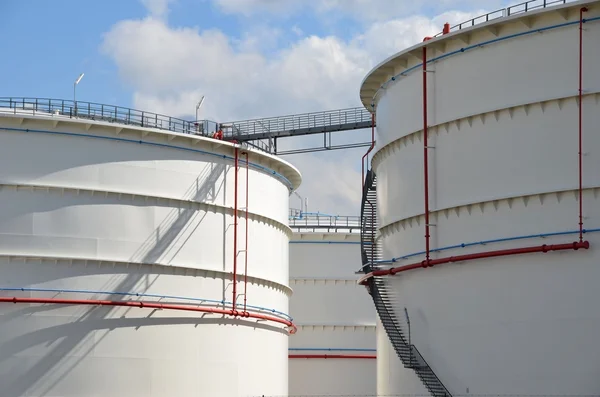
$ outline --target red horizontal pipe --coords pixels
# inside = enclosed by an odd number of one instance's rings
[[[376,359],[376,355],[346,355],[340,354],[336,355],[318,354],[291,354],[287,357],[293,359],[299,358],[308,359]]]
[[[381,276],[394,275],[401,272],[455,262],[469,261],[472,260],[521,254],[567,250],[588,249],[590,245],[588,241],[551,245],[547,245],[510,249],[490,251],[470,254],[460,255],[436,259],[425,260],[420,262],[407,265],[384,270],[378,270],[371,273],[361,279],[361,284],[364,284],[368,278],[375,276]]]
[[[260,319],[279,323],[291,328],[290,333],[296,333],[296,326],[290,321],[273,316],[258,313],[242,312],[236,311],[236,315],[233,310],[205,307],[199,307],[183,305],[165,304],[151,302],[133,301],[88,300],[45,298],[7,297],[0,297],[0,303],[33,303],[48,304],[71,305],[108,306],[118,306],[170,310],[174,310],[198,312],[227,315],[232,316]]]

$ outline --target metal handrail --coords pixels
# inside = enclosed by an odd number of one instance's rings
[[[333,215],[318,213],[307,213],[294,209],[290,209],[289,226],[295,228],[329,228],[352,229],[357,229],[361,227],[360,216],[347,216]]]
[[[276,153],[276,146],[274,140],[257,134],[286,131],[296,129],[305,129],[331,127],[370,122],[371,114],[363,107],[318,112],[233,122],[219,123],[208,120],[201,120],[191,121],[146,111],[112,105],[90,102],[59,99],[24,97],[0,97],[0,114],[10,108],[10,113],[42,116],[84,119],[149,128],[154,128],[178,133],[198,135],[212,137],[220,126],[225,139],[231,141],[242,140],[246,142],[248,146],[270,153]]]
[[[165,130],[178,133],[210,136],[216,131],[217,123],[212,121],[206,120],[189,121],[178,118],[140,110],[111,105],[90,102],[59,99],[43,98],[11,97],[0,97],[0,110],[8,108],[15,114],[47,115],[51,117],[59,116],[99,121]]]
[[[391,344],[406,369],[410,368],[414,370],[423,384],[433,397],[453,397],[449,391],[425,360],[415,345],[410,341],[410,327],[408,341],[398,318],[395,314],[389,298],[393,295],[393,291],[387,289],[385,280],[377,277],[372,277],[367,280],[367,286],[382,324]],[[362,227],[360,232],[361,238],[361,258],[363,265],[363,269],[370,271],[381,267],[376,262],[376,257],[380,252],[374,239],[375,233],[376,219],[370,218],[376,215],[375,207],[367,208],[369,197],[376,189],[376,175],[371,168],[367,173],[363,187],[361,206]],[[366,239],[373,239],[369,250],[365,247]]]
[[[257,134],[263,134],[275,131],[284,131],[313,128],[318,128],[348,124],[369,122],[373,119],[370,112],[363,107],[356,107],[336,110],[317,112],[266,118],[245,120],[223,123],[224,135],[233,137],[238,136],[251,136]]]
[[[569,0],[530,0],[525,2],[517,4],[504,8],[500,9],[484,14],[450,27],[449,32],[452,32],[467,28],[483,23],[500,18],[527,12],[560,4],[566,4]],[[438,37],[445,33],[441,32],[433,36]]]

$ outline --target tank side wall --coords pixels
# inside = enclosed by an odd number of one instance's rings
[[[203,143],[193,145],[182,139],[169,140],[151,135],[143,138],[143,144],[138,143],[141,135],[129,132],[117,135],[108,127],[95,126],[86,132],[79,124],[62,123],[54,127],[46,122],[29,119],[25,125],[20,125],[15,119],[2,117],[2,127],[20,129],[16,131],[0,130],[1,143],[0,148],[1,160],[4,165],[22,163],[20,167],[1,167],[0,178],[5,183],[27,184],[113,191],[144,196],[152,196],[233,207],[234,192],[233,149],[214,149]],[[250,189],[249,202],[250,211],[287,224],[288,189],[280,179],[274,178],[266,165],[251,154],[249,161],[257,166],[250,166],[249,185]],[[245,206],[245,189],[246,174],[245,159],[240,150],[239,161],[238,204],[240,208]],[[19,158],[23,152],[39,161],[24,162]],[[78,134],[83,136],[57,135],[64,132]],[[23,129],[44,131],[39,133],[19,131]],[[135,140],[133,142],[123,142],[115,139]]]
[[[579,33],[577,24],[537,33],[535,28],[564,24],[566,20],[557,13],[548,13],[535,18],[535,26],[529,29],[519,22],[503,26],[497,37],[485,29],[472,32],[468,46],[463,41],[447,39],[445,53],[435,49],[428,49],[428,60],[466,47],[531,30],[535,33],[487,44],[428,64],[427,69],[434,73],[428,73],[430,106],[429,124],[435,125],[512,106],[523,105],[558,98],[578,95],[578,59]],[[377,106],[377,141],[380,148],[397,139],[422,129],[422,71],[418,68],[404,77],[400,77],[379,94]],[[593,43],[600,30],[600,23],[593,21],[585,24],[584,39],[584,69],[587,76],[585,83],[587,92],[600,92],[600,83],[590,75],[600,60],[600,51]],[[586,14],[586,18],[597,17],[600,13],[596,7]],[[578,15],[571,13],[568,21],[578,21]],[[419,64],[420,60],[413,59],[409,66]],[[563,56],[556,56],[557,48]],[[474,85],[474,75],[477,81]]]
[[[290,285],[295,292],[290,301],[290,312],[300,329],[290,340],[290,354],[343,355],[375,355],[375,320],[373,304],[363,287],[357,284],[355,272],[360,266],[359,234],[340,233],[294,233],[290,245]],[[376,360],[372,359],[290,359],[290,395],[373,395],[376,391]],[[372,351],[354,351],[345,349],[372,349]]]
[[[79,123],[52,123],[34,118],[25,120],[2,116],[0,120],[0,261],[0,296],[88,300],[92,299],[142,301],[231,309],[233,300],[233,256],[237,254],[237,308],[242,310],[245,291],[249,311],[284,317],[289,310],[289,270],[288,186],[273,171],[250,169],[248,247],[245,242],[245,168],[241,160],[239,175],[237,253],[234,249],[234,172],[231,147],[201,143],[192,146],[187,138],[174,138],[128,129],[116,135],[115,128]],[[155,397],[167,395],[190,396],[199,394],[238,397],[250,395],[288,395],[288,333],[280,323],[205,313],[132,307],[10,303],[0,303],[0,322],[4,325],[0,341],[0,381],[7,396],[38,395],[68,396],[119,395]],[[249,159],[262,167],[277,166],[277,162],[253,153]],[[248,285],[243,282],[245,258],[248,254]],[[122,142],[134,138],[143,143]]]
[[[170,393],[186,396],[209,392],[223,396],[274,395],[287,393],[287,358],[288,336],[277,326],[181,311],[83,306],[60,306],[29,304],[3,304],[0,309],[3,332],[0,337],[0,379],[6,396],[36,395],[49,394],[58,396],[97,395],[163,396]],[[37,261],[0,258],[0,273],[4,275],[2,287],[57,289],[76,289],[183,296],[218,300],[222,295],[224,280],[185,269],[177,269],[160,266],[142,267],[85,262]],[[121,297],[102,293],[12,292],[0,291],[0,296],[51,297],[70,299],[148,300],[177,304],[190,303],[185,300],[136,297]],[[251,285],[249,291],[250,302],[286,310],[288,297],[284,292]],[[261,361],[261,371],[253,370],[257,356]],[[101,373],[102,377],[91,375]]]
[[[505,40],[444,59],[428,66],[429,106],[429,180],[432,259],[486,251],[577,242],[579,221],[578,176],[578,28],[571,26]],[[396,317],[403,320],[405,307],[411,318],[412,340],[437,375],[453,394],[577,395],[597,393],[594,375],[600,368],[594,338],[600,319],[596,289],[600,219],[600,180],[598,175],[600,139],[593,128],[600,123],[600,93],[595,65],[599,60],[600,22],[589,22],[584,26],[583,137],[583,209],[585,236],[592,246],[587,250],[540,253],[454,263],[408,271],[389,277]],[[404,112],[407,102],[421,104],[421,91],[401,88],[422,77],[419,71],[389,87],[378,103],[378,129],[396,132],[388,146],[379,150],[374,160],[383,253],[384,260],[413,254],[394,263],[395,267],[422,261],[425,247],[422,112]],[[529,20],[535,28],[555,23],[561,14],[552,11]],[[525,19],[500,29],[499,38],[524,29]],[[412,386],[399,375],[390,382],[403,393],[412,393]],[[476,44],[492,33],[483,30],[472,33],[470,44]],[[594,3],[587,18],[600,16],[600,8]],[[448,41],[447,52],[465,45]],[[577,21],[578,15],[570,11],[567,21]]]

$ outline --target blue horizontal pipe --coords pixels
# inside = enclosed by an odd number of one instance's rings
[[[4,127],[0,127],[1,130],[21,132],[25,132],[40,133],[60,135],[91,138],[110,140],[124,142],[149,145],[152,146],[163,147],[208,155],[224,159],[234,160],[234,157],[217,153],[204,150],[189,148],[166,144],[118,137],[110,137],[90,134],[78,133],[73,133],[61,131],[53,131],[37,129],[12,128]],[[249,167],[264,171],[278,178],[291,190],[293,187],[292,183],[283,175],[269,168],[259,164],[249,162]]]
[[[489,40],[479,43],[460,48],[460,49],[432,58],[426,61],[426,64],[435,62],[457,54],[487,45],[506,40],[522,36],[554,29],[579,24],[579,20],[575,21],[552,25],[540,28],[532,29],[528,31],[512,34],[499,38]],[[380,90],[385,88],[389,84],[396,81],[398,77],[405,76],[414,70],[422,68],[423,63],[421,62],[392,77],[387,81],[381,85],[372,98],[371,106],[374,107],[374,103],[373,99],[377,96]],[[592,17],[594,18],[583,19],[583,23],[600,20],[600,17]]]
[[[290,348],[287,350],[294,351],[356,351],[375,352],[376,350],[377,349],[363,348]]]
[[[203,302],[227,305],[233,304],[230,301],[207,299],[170,295],[148,294],[144,293],[133,293],[113,291],[103,291],[79,289],[64,289],[42,288],[3,287],[0,287],[0,291],[7,291],[14,292],[18,291],[35,292],[77,293],[88,294],[99,294],[125,296],[147,297],[168,299],[185,300],[193,301],[202,303]],[[292,316],[274,309],[252,305],[246,305],[246,307],[262,311],[273,313],[284,317],[290,321],[293,321]],[[242,308],[244,306],[236,303],[236,307]]]
[[[503,242],[520,240],[534,238],[541,238],[566,235],[579,234],[579,230],[572,230],[574,231],[555,232],[538,234],[526,235],[512,237],[502,238],[465,243],[448,246],[432,249],[430,249],[430,252],[440,252],[452,249],[469,247],[472,246]],[[397,261],[425,254],[425,251],[420,251],[386,260],[379,260],[373,263],[393,263]],[[600,232],[600,227],[595,229],[584,229],[582,233],[591,233]]]

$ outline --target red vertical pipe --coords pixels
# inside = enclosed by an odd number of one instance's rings
[[[246,306],[247,308],[247,285],[248,263],[248,214],[249,192],[249,165],[248,152],[244,152],[246,159],[246,199],[245,206],[246,210],[245,221],[245,259],[244,282],[244,313],[247,313]]]
[[[430,238],[429,215],[429,199],[428,166],[428,131],[427,108],[427,72],[426,68],[427,60],[427,51],[426,46],[422,46],[422,62],[423,84],[423,133],[424,155],[424,196],[425,218],[425,233],[426,255],[426,263],[429,263],[430,259]]]
[[[235,147],[234,152],[234,185],[235,183],[234,192],[234,205],[233,214],[234,220],[233,263],[233,289],[232,310],[234,315],[237,315],[236,306],[237,284],[237,228],[238,220],[237,222],[238,198],[238,168],[239,156],[238,149],[239,148]]]
[[[579,101],[578,127],[579,145],[578,157],[579,165],[579,241],[583,242],[583,209],[582,192],[583,188],[582,179],[582,120],[582,97],[583,89],[582,90],[583,77],[583,13],[587,11],[587,7],[583,7],[580,9],[579,30],[579,93],[578,91]]]

